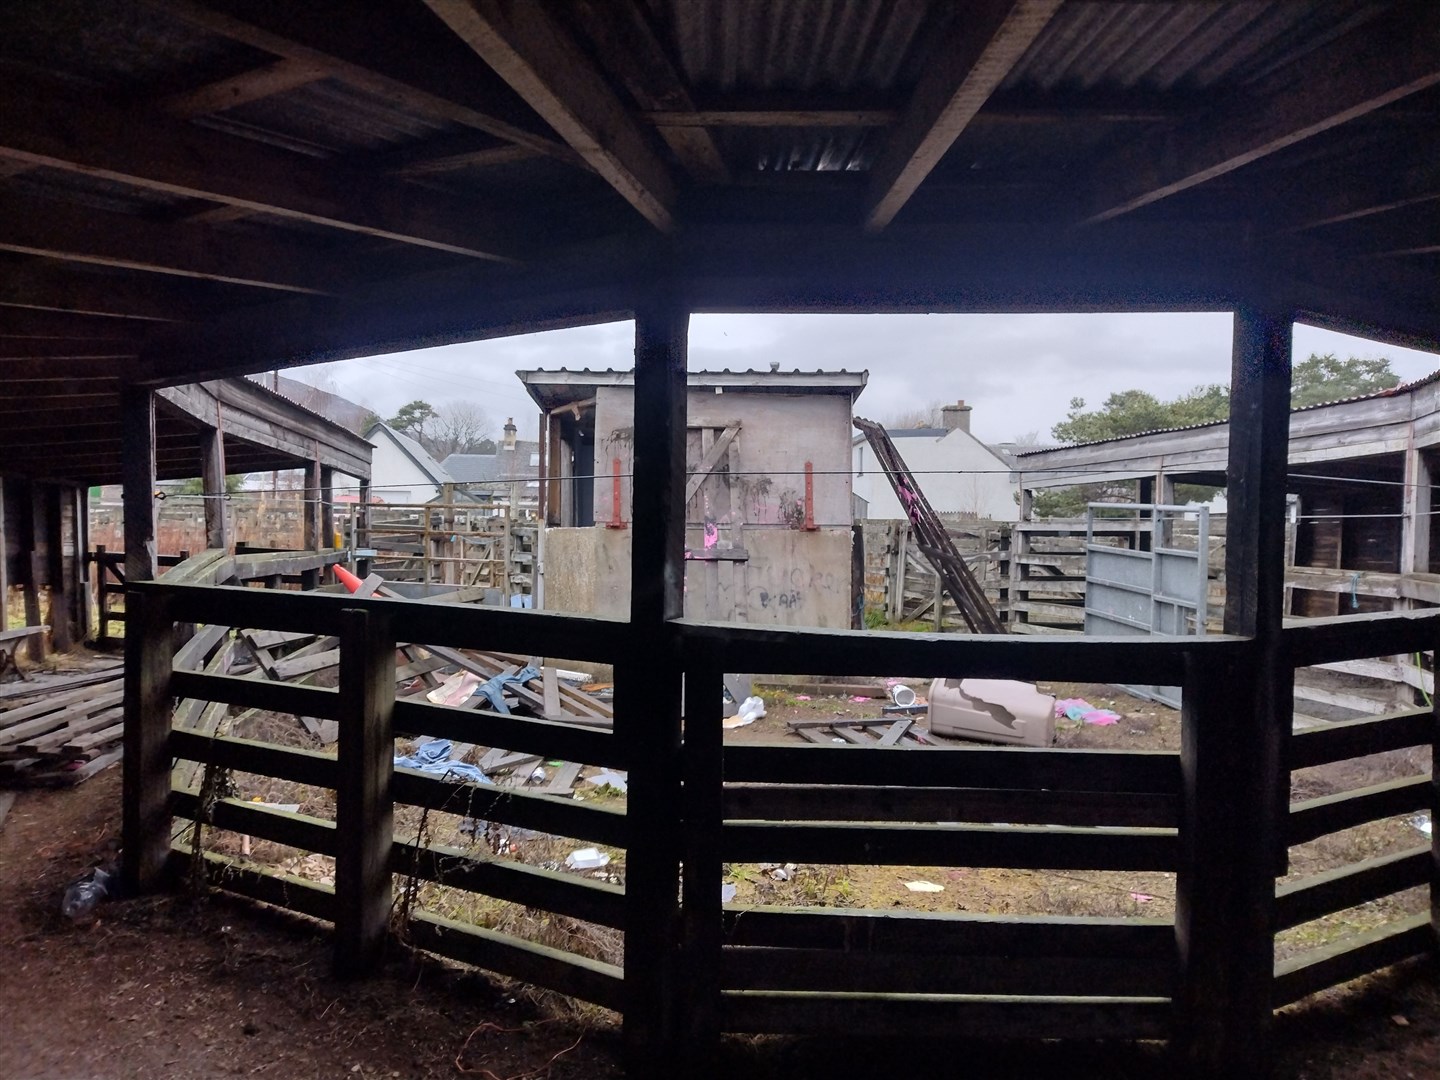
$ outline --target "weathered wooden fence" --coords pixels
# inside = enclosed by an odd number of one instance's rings
[[[216,885],[334,922],[336,967],[365,971],[386,938],[395,874],[412,875],[626,931],[624,961],[616,965],[417,910],[407,925],[411,944],[619,1010],[645,1045],[704,1056],[719,1032],[853,1032],[1174,1039],[1193,1046],[1238,1023],[1261,1039],[1271,1008],[1435,945],[1430,914],[1277,968],[1270,951],[1277,930],[1406,885],[1437,882],[1434,855],[1416,852],[1276,892],[1289,845],[1322,832],[1435,803],[1429,775],[1315,804],[1287,805],[1289,768],[1434,740],[1435,714],[1422,710],[1299,736],[1256,728],[1256,695],[1287,692],[1285,672],[1297,665],[1423,649],[1440,634],[1440,614],[1333,620],[1284,631],[1279,663],[1250,638],[1029,639],[784,630],[672,621],[667,655],[627,623],[545,613],[157,583],[132,584],[126,600],[143,633],[128,635],[124,866],[131,888],[151,888],[192,856],[172,846],[172,818],[187,818],[335,858],[334,886],[280,877],[211,853],[199,855]],[[720,677],[728,671],[1156,682],[1186,689],[1180,752],[1131,752],[977,747],[921,749],[722,743]],[[755,861],[1176,872],[1177,907],[1174,921],[730,906],[720,896],[726,862]],[[578,657],[616,665],[613,732],[393,699],[396,640]],[[669,793],[671,813],[645,821],[599,804],[443,780],[392,767],[396,731],[470,741],[629,770],[631,800]],[[213,619],[219,609],[231,625],[336,636],[340,651],[339,685],[333,690],[173,669],[172,626]],[[397,805],[425,807],[625,849],[628,879],[620,886],[396,838],[391,815]],[[179,697],[327,718],[340,724],[335,756],[171,728],[171,700]],[[309,818],[171,785],[176,758],[334,789],[335,819]],[[685,672],[684,736],[656,696],[656,664]]]

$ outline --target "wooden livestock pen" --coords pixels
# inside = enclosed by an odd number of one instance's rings
[[[1292,735],[1288,694],[1295,665],[1374,659],[1433,648],[1439,616],[1421,611],[1361,613],[1284,626],[1290,329],[1299,321],[1427,348],[1438,345],[1434,145],[1422,135],[1440,103],[1440,7],[1403,0],[1374,3],[857,0],[738,3],[430,1],[411,4],[244,4],[227,0],[55,1],[22,5],[7,21],[0,84],[0,469],[7,483],[44,483],[90,424],[128,487],[124,872],[132,891],[166,883],[175,816],[334,855],[333,885],[300,887],[242,866],[224,885],[334,920],[341,967],[366,971],[381,945],[396,860],[422,874],[452,866],[464,887],[623,931],[620,963],[437,918],[412,920],[410,942],[619,1008],[634,1071],[664,1077],[703,1067],[721,1031],[1169,1038],[1179,1061],[1212,1075],[1255,1075],[1265,1068],[1273,1008],[1436,945],[1428,911],[1277,967],[1273,945],[1282,927],[1436,879],[1434,852],[1421,848],[1278,888],[1293,844],[1376,817],[1435,806],[1429,774],[1289,804],[1292,767],[1432,744],[1436,719],[1422,708]],[[692,312],[1233,312],[1230,439],[1216,463],[1228,492],[1225,633],[1195,640],[889,635],[689,623],[683,616],[687,335]],[[629,617],[625,620],[154,582],[148,494],[165,452],[156,412],[166,388],[255,371],[628,318],[636,331]],[[721,745],[719,682],[726,671],[850,674],[1108,679],[1184,686],[1183,747],[1172,754]],[[393,732],[469,733],[446,707],[393,700],[393,644],[400,638],[609,661],[615,670],[612,732],[537,718],[484,718],[492,742],[627,768],[627,811],[416,778],[392,767]],[[1152,920],[726,909],[717,887],[724,860],[764,858],[1011,867],[1161,867],[1177,874],[1175,917]],[[482,818],[624,847],[624,882],[574,881],[492,860],[395,846],[394,815],[459,799]],[[303,687],[174,669],[173,625],[197,621],[339,638],[339,686]],[[335,757],[188,733],[169,713],[175,695],[335,719],[341,733]],[[171,785],[173,757],[334,787],[335,820],[312,819]]]

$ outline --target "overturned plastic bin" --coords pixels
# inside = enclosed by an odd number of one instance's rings
[[[1055,732],[1054,697],[1039,692],[1033,684],[1008,680],[968,679],[936,679],[931,684],[929,696],[929,725],[931,732],[937,735],[990,742],[1032,746],[1048,746],[1053,743]]]

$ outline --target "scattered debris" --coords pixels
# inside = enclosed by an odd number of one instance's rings
[[[1098,726],[1108,726],[1117,723],[1120,718],[1119,714],[1109,709],[1098,708],[1084,699],[1074,698],[1056,701],[1054,705],[1054,714],[1057,719],[1062,718]]]
[[[1033,684],[1009,680],[975,679],[935,679],[931,685],[929,695],[929,726],[935,734],[980,741],[1035,746],[1049,746],[1054,742],[1055,730],[1054,698],[1039,692]]]
[[[922,880],[913,880],[915,881],[905,882],[905,886],[909,891],[919,893],[939,893],[944,891],[944,886],[934,883]]]
[[[878,718],[834,718],[827,720],[790,720],[788,725],[793,733],[811,742],[822,744],[833,742],[875,746],[899,746],[937,745],[923,730],[916,727],[913,719],[882,717]]]
[[[775,881],[782,882],[790,880],[793,876],[797,869],[797,865],[793,863],[780,864],[776,863],[762,863],[758,865],[758,871]]]
[[[96,866],[70,884],[64,892],[61,904],[62,915],[77,925],[86,925],[94,921],[99,904],[110,896],[115,883],[113,873]]]
[[[812,699],[811,695],[803,694],[799,694],[795,695],[795,701],[811,701]]]
[[[907,708],[917,705],[917,696],[912,688],[903,684],[896,683],[889,688],[890,697],[894,705],[903,708]]]
[[[732,729],[751,724],[757,719],[762,718],[767,715],[763,699],[757,696],[751,696],[743,700],[735,714],[722,720],[722,726],[727,729]]]
[[[565,865],[571,869],[584,870],[595,869],[606,866],[610,861],[610,856],[600,852],[596,847],[577,849],[566,856]]]
[[[1147,894],[1133,891],[1129,893],[1129,897],[1137,903],[1148,903],[1154,900],[1154,896]]]
[[[1429,814],[1421,814],[1409,819],[1411,826],[1427,837],[1432,836],[1432,822]]]
[[[734,883],[722,883],[721,888],[721,898],[722,904],[733,902],[735,899],[739,888]]]
[[[438,687],[426,694],[426,699],[435,704],[457,707],[464,704],[475,692],[481,681],[479,676],[469,671],[459,671],[447,677]]]
[[[410,756],[398,755],[394,757],[394,767],[413,769],[433,775],[456,778],[479,784],[494,784],[482,767],[451,759],[453,747],[449,740],[434,739],[417,746]]]
[[[618,792],[625,793],[628,789],[628,778],[626,773],[609,770],[604,770],[589,777],[588,781],[598,787],[609,787]]]
[[[849,698],[849,701],[853,703],[865,703],[871,700],[868,696],[856,695]]]

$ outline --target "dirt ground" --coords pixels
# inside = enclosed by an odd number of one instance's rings
[[[119,820],[119,770],[112,769],[74,791],[21,793],[0,831],[0,1077],[369,1077],[602,1078],[623,1075],[614,1015],[526,992],[522,987],[451,964],[397,952],[380,975],[360,983],[343,984],[330,977],[328,934],[322,925],[219,895],[150,897],[108,902],[92,927],[71,926],[57,912],[64,887],[78,872],[114,856]],[[782,883],[752,867],[733,867],[739,902],[821,902],[842,906],[1144,914],[1173,915],[1173,884],[1167,875],[1063,875],[922,868],[806,868]],[[1277,1018],[1278,1076],[1325,1080],[1440,1076],[1440,973],[1432,962],[1415,962],[1315,998]],[[752,1079],[935,1074],[938,1065],[965,1062],[967,1074],[980,1077],[1168,1077],[1172,1070],[1158,1045],[964,1046],[943,1042],[731,1038],[716,1064],[717,1075]],[[1123,719],[1114,727],[1062,726],[1060,746],[1178,747],[1178,721],[1172,711],[1125,698],[1105,688],[1057,686],[1049,690],[1117,708]],[[780,738],[787,718],[879,713],[879,702],[772,696],[769,717],[729,735],[739,740]],[[1369,853],[1416,842],[1401,822],[1351,839],[1349,848]],[[1296,851],[1306,873],[1331,861],[1338,853]],[[944,885],[943,893],[914,894],[903,887],[913,877]],[[1330,789],[1335,777],[1305,776],[1306,794]],[[1342,781],[1373,782],[1369,772]],[[1384,762],[1356,767],[1385,772]]]

